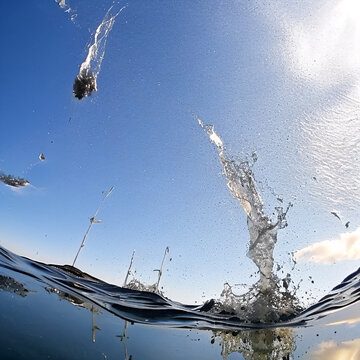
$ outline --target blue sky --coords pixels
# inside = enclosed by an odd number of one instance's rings
[[[254,169],[269,214],[278,204],[273,192],[294,204],[288,216],[289,227],[279,233],[276,260],[285,266],[285,273],[291,269],[289,253],[307,247],[312,243],[339,238],[340,233],[353,232],[360,226],[356,210],[360,205],[357,138],[358,116],[356,94],[359,79],[356,59],[351,62],[357,19],[352,16],[355,4],[352,0],[311,2],[283,4],[280,0],[264,7],[247,1],[151,1],[131,1],[118,17],[109,35],[98,81],[98,91],[80,102],[72,96],[72,85],[94,33],[112,2],[108,1],[86,2],[66,1],[77,16],[74,22],[54,1],[23,1],[1,3],[1,47],[0,70],[2,85],[0,135],[0,170],[27,178],[33,186],[16,192],[5,186],[0,186],[0,243],[14,252],[46,262],[71,263],[88,224],[104,192],[114,185],[116,189],[106,201],[98,217],[103,223],[95,224],[77,262],[78,268],[120,285],[123,281],[132,251],[136,249],[134,268],[143,282],[154,282],[165,247],[169,245],[171,262],[167,261],[163,284],[167,295],[178,300],[192,301],[219,295],[223,282],[252,284],[255,267],[245,255],[248,238],[245,214],[228,191],[215,150],[189,112],[193,111],[206,123],[213,124],[232,155],[241,159],[256,149],[259,159]],[[360,265],[357,259],[329,265],[309,263],[299,264],[294,273],[294,280],[304,279],[304,289],[312,288],[308,275],[316,278],[315,295],[327,290]],[[337,21],[332,42],[327,41],[325,18]],[[334,209],[351,224],[348,229],[331,214]],[[339,19],[339,13],[347,22],[346,30]],[[39,153],[44,153],[46,162],[38,161]]]

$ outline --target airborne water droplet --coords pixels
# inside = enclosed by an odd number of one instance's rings
[[[223,167],[223,172],[227,180],[227,185],[234,198],[238,200],[247,215],[247,223],[250,236],[249,249],[247,255],[259,269],[260,279],[246,294],[239,296],[233,294],[232,287],[226,283],[219,302],[215,307],[215,311],[233,312],[252,321],[277,321],[282,317],[292,316],[299,309],[298,302],[295,296],[289,289],[291,280],[289,275],[286,279],[280,280],[273,272],[274,261],[273,254],[274,248],[277,241],[277,231],[287,226],[286,215],[291,206],[291,202],[285,210],[281,207],[276,207],[276,219],[271,219],[264,212],[262,199],[257,189],[256,183],[251,166],[248,161],[237,162],[227,156],[222,140],[211,125],[205,125],[200,119],[196,117],[200,126],[206,131],[211,142],[216,146],[221,163]],[[253,162],[258,159],[255,151],[252,155]]]

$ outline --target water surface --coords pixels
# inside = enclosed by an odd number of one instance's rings
[[[150,359],[168,358],[177,359],[207,359],[236,358],[233,352],[242,359],[289,359],[312,352],[310,359],[324,359],[334,339],[339,343],[335,351],[353,351],[356,360],[359,341],[357,336],[360,326],[359,310],[360,288],[360,269],[350,275],[326,296],[294,318],[276,323],[265,323],[245,321],[232,314],[211,312],[211,298],[201,306],[187,305],[172,301],[158,294],[127,289],[101,281],[69,265],[48,265],[21,257],[0,247],[0,318],[2,359],[38,358],[101,359],[129,358]]]

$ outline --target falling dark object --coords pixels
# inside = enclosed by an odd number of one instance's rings
[[[45,161],[45,157],[43,153],[42,152],[39,156],[39,160],[44,161]]]
[[[339,215],[334,211],[331,211],[332,216],[333,215],[341,221],[341,219]]]
[[[12,176],[14,175],[6,175],[2,173],[0,173],[0,181],[9,186],[18,188],[30,185],[30,182],[23,178]]]
[[[341,217],[334,211],[332,211],[331,214],[333,215],[341,221],[342,221]],[[345,227],[348,228],[350,223],[350,221],[348,221],[345,223]]]
[[[90,96],[93,91],[97,91],[97,88],[96,77],[91,71],[87,71],[83,73],[78,74],[76,78],[73,86],[73,90],[74,96],[80,100],[85,97]]]

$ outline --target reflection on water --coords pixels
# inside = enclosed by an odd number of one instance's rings
[[[261,322],[257,317],[249,318],[243,317],[230,311],[226,311],[225,307],[220,311],[215,301],[211,299],[199,306],[182,304],[171,300],[154,292],[134,290],[106,283],[87,274],[69,265],[48,265],[18,256],[0,247],[0,269],[9,269],[29,276],[37,281],[39,285],[52,288],[51,292],[55,292],[75,305],[84,307],[91,310],[93,304],[126,320],[143,324],[163,325],[169,327],[234,331],[248,329],[271,328],[303,325],[314,322],[330,313],[340,310],[360,300],[359,284],[360,280],[360,269],[347,277],[327,295],[300,314],[292,318],[287,314],[283,312],[276,321]],[[249,308],[240,311],[247,310],[249,315],[256,314],[268,313],[269,307],[280,305],[266,302],[270,295],[263,293],[261,297],[249,298],[249,302],[243,305]],[[292,303],[290,297],[289,301],[280,290],[281,301]]]
[[[65,300],[77,307],[80,307],[88,310],[91,312],[92,322],[91,328],[92,338],[92,342],[95,343],[96,339],[96,332],[102,330],[97,325],[95,321],[95,315],[100,315],[103,313],[100,308],[92,303],[92,302],[85,299],[81,299],[78,297],[66,292],[53,287],[46,287],[45,289],[48,293],[52,293],[57,295],[61,300]],[[129,355],[128,352],[126,341],[129,337],[127,335],[128,321],[125,320],[124,325],[124,329],[122,335],[118,336],[123,344],[124,348],[125,360],[131,360],[133,355]],[[11,279],[16,283],[16,280]]]
[[[238,331],[234,332],[222,331],[213,331],[213,337],[211,343],[218,339],[221,345],[221,356],[226,360],[231,353],[238,353],[242,354],[245,360],[265,360],[288,359],[293,350],[293,331],[289,329],[284,328],[280,329],[259,329],[252,331]],[[62,300],[64,300],[76,307],[80,307],[90,311],[92,320],[91,325],[92,342],[95,343],[97,331],[101,330],[97,325],[95,321],[95,315],[100,315],[103,313],[100,308],[84,298],[82,298],[50,286],[44,287],[48,294],[55,294]],[[23,297],[27,296],[29,292],[22,284],[11,277],[0,275],[0,289],[15,293]],[[129,321],[125,320],[122,334],[117,336],[123,344],[124,350],[124,360],[132,360],[132,355],[128,352],[127,341],[129,337],[127,333]]]
[[[310,353],[306,358],[306,360],[356,360],[360,359],[360,338],[349,341],[345,341],[340,343],[334,341],[330,341],[324,342],[320,344],[313,350]]]
[[[128,321],[125,321],[123,334],[121,336],[117,336],[120,337],[120,341],[123,343],[124,347],[125,360],[132,360],[132,355],[130,355],[128,354],[128,350],[126,342],[126,339],[130,338],[128,337],[127,337],[126,333],[127,331]]]
[[[95,342],[96,338],[96,331],[101,330],[96,324],[95,321],[95,314],[101,314],[101,312],[100,308],[95,306],[93,303],[85,301],[77,297],[66,292],[60,290],[53,287],[46,287],[45,290],[50,293],[54,293],[54,294],[58,295],[61,300],[65,300],[71,303],[72,305],[81,307],[91,311],[92,315],[92,341]]]
[[[98,330],[102,330],[95,324],[95,312],[99,312],[98,311],[93,305],[91,309],[92,315],[92,341],[95,342],[96,335],[96,331]]]
[[[231,353],[241,353],[245,360],[288,360],[294,348],[293,331],[289,329],[273,329],[248,331],[241,331],[237,333],[219,332],[214,332],[214,336],[220,340],[221,348],[221,354],[224,360],[226,360]]]
[[[214,331],[213,339],[219,339],[221,346],[221,354],[224,360],[226,360],[231,353],[237,352],[242,354],[246,360],[259,360],[266,359],[270,360],[281,359],[288,359],[293,349],[293,341],[292,330],[286,329],[268,329],[266,330],[260,329],[252,331],[228,332],[220,331]],[[91,327],[92,341],[96,342],[96,332],[101,330],[96,324],[95,319],[95,315],[102,315],[102,310],[91,302],[59,289],[49,286],[44,289],[51,294],[55,294],[62,300],[67,301],[76,307],[80,307],[90,311],[92,320]],[[20,283],[11,277],[5,276],[0,276],[0,289],[16,293],[18,295],[25,297],[29,291]],[[128,353],[127,343],[129,336],[127,335],[128,321],[125,319],[123,334],[118,336],[124,347],[124,354],[125,360],[132,360],[132,355]]]
[[[240,354],[244,360],[287,360],[299,358],[305,360],[320,360],[359,359],[360,339],[346,338],[346,326],[350,325],[350,336],[358,332],[358,308],[348,311],[349,320],[337,312],[335,318],[326,319],[324,306],[331,310],[336,304],[330,296],[319,303],[318,308],[309,309],[310,315],[309,319],[316,319],[313,314],[317,312],[327,326],[317,325],[316,320],[292,324],[288,323],[286,328],[266,328],[267,324],[251,324],[253,329],[241,330],[235,326],[224,331],[214,323],[212,330],[210,322],[217,319],[209,317],[208,331],[191,330],[197,328],[207,313],[195,312],[189,306],[189,312],[182,315],[175,312],[176,303],[160,303],[160,296],[149,293],[136,293],[137,299],[128,297],[132,290],[118,288],[79,272],[75,275],[75,270],[63,277],[59,276],[65,270],[18,258],[26,263],[15,271],[1,266],[0,290],[20,295],[22,299],[18,301],[10,296],[0,296],[0,331],[4,331],[5,337],[0,338],[0,358],[33,359],[45,358],[55,353],[64,354],[62,358],[77,359],[145,359],[149,360],[162,359],[229,359]],[[351,276],[340,286],[343,296],[350,296],[343,290],[350,286],[351,293],[358,289],[357,272]],[[303,340],[301,333],[312,333],[310,342],[306,340],[306,348],[301,345]],[[36,341],[22,345],[22,341],[31,334],[36,334]],[[33,267],[33,272],[26,280],[26,287],[23,285],[26,268]],[[341,337],[339,344],[334,342],[334,326]],[[74,349],[64,349],[64,342],[73,344]],[[4,252],[5,257],[17,258],[14,254]],[[26,289],[29,286],[36,289],[36,293]],[[185,330],[170,327],[191,327]],[[147,304],[147,308],[140,309],[141,304]],[[40,272],[46,281],[39,280]],[[308,357],[303,356],[311,347]],[[29,292],[33,292],[34,296],[26,296]],[[65,301],[72,306],[64,306]],[[34,354],[28,357],[30,350]],[[12,331],[5,331],[8,326]],[[324,339],[326,333],[331,334]],[[17,354],[19,347],[22,352]],[[57,297],[63,301],[56,301]],[[137,306],[136,310],[130,306]],[[140,324],[155,325],[144,326]]]
[[[22,297],[26,297],[30,291],[24,287],[24,285],[12,278],[12,277],[0,275],[0,290],[1,290],[13,293]]]

